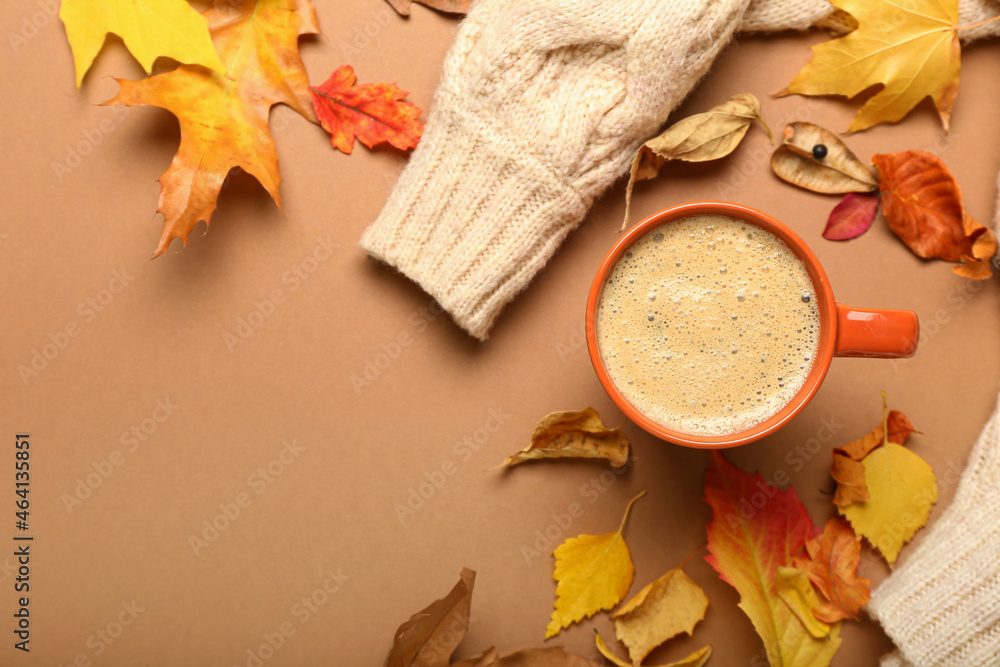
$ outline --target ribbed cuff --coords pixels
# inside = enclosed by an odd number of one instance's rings
[[[905,562],[873,592],[868,608],[909,661],[921,667],[995,667],[1000,664],[1000,492],[997,488],[997,423],[1000,418],[995,414],[974,449],[953,502]]]
[[[364,233],[359,245],[373,256],[398,269],[428,292],[471,335],[484,341],[501,309],[523,289],[585,215],[587,207],[578,193],[485,114],[439,106],[378,219]]]

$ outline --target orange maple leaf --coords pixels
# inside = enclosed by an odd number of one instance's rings
[[[401,101],[409,94],[393,84],[372,84],[354,85],[357,78],[351,65],[344,65],[337,68],[323,85],[310,88],[316,114],[323,128],[330,133],[332,146],[347,154],[352,153],[355,137],[370,149],[381,143],[388,143],[401,150],[415,149],[423,129],[423,123],[416,119],[423,111],[409,102]]]
[[[162,187],[157,210],[165,216],[163,230],[154,257],[163,253],[175,237],[185,244],[193,228],[202,220],[209,223],[225,178],[237,166],[255,176],[280,206],[278,160],[268,121],[271,106],[284,102],[310,120],[314,120],[311,108],[306,71],[298,53],[298,36],[319,32],[314,9],[309,0],[218,0],[206,13],[213,43],[227,72],[223,76],[201,66],[183,65],[172,71],[139,81],[119,80],[120,92],[105,104],[122,103],[129,106],[150,105],[166,109],[178,118],[181,128],[181,144],[168,170],[158,179]]]
[[[705,559],[740,595],[739,607],[747,614],[764,643],[770,664],[791,667],[825,667],[841,644],[839,625],[831,626],[829,638],[814,638],[775,590],[779,567],[788,566],[816,531],[805,507],[793,489],[782,491],[762,478],[759,474],[751,475],[728,463],[720,453],[712,451],[705,484],[706,500],[712,508],[713,520],[707,527],[709,556]]]
[[[838,518],[832,518],[827,521],[822,534],[806,543],[807,557],[796,557],[793,563],[796,567],[806,572],[811,582],[827,601],[815,607],[812,611],[821,622],[832,623],[847,618],[856,618],[861,607],[869,601],[871,583],[869,579],[856,576],[860,560],[861,538],[855,534],[848,521]]]

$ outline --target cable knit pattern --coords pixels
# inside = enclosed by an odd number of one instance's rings
[[[498,313],[531,280],[586,213],[594,199],[626,171],[632,155],[659,127],[708,69],[735,29],[749,0],[633,0],[621,3],[590,0],[479,0],[464,21],[444,66],[444,73],[424,135],[377,221],[365,231],[360,246],[419,283],[474,337],[485,339]]]

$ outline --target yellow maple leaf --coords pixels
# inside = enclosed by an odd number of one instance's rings
[[[565,541],[554,552],[556,563],[553,577],[557,583],[555,607],[546,630],[546,640],[556,635],[564,628],[601,610],[610,609],[621,601],[630,588],[634,575],[634,568],[629,551],[622,534],[631,506],[646,493],[642,491],[628,503],[619,529],[615,532],[598,535],[582,535]]]
[[[318,32],[314,8],[308,0],[219,0],[204,14],[209,21],[212,39],[225,66],[225,77],[198,66],[183,65],[170,72],[139,81],[118,80],[121,88],[117,96],[104,104],[122,103],[130,106],[151,105],[170,110],[181,122],[181,144],[168,170],[160,177],[161,188],[158,209],[164,216],[163,230],[154,257],[163,253],[175,237],[184,243],[199,221],[210,222],[222,184],[232,168],[240,167],[255,177],[281,207],[277,153],[268,125],[270,106],[283,102],[310,120],[314,119],[306,72],[297,47],[298,35]]]
[[[702,667],[707,662],[711,655],[711,646],[705,646],[682,659],[657,667]],[[635,667],[614,654],[603,640],[599,633],[595,629],[595,641],[598,651],[607,659],[618,667]]]
[[[926,97],[932,97],[946,132],[959,84],[960,52],[958,30],[969,26],[958,26],[958,0],[917,0],[904,4],[890,0],[831,0],[833,5],[855,17],[859,27],[845,36],[814,46],[812,59],[778,96],[791,94],[814,95],[843,95],[851,98],[872,86],[881,84],[883,88],[866,102],[853,119],[849,131],[860,131],[882,122],[898,122]]]
[[[894,563],[903,545],[926,523],[932,506],[937,500],[938,492],[935,475],[929,464],[906,447],[887,441],[883,446],[875,449],[862,460],[865,471],[865,479],[871,499],[838,508],[839,513],[849,520],[855,532],[864,537],[881,552],[889,563]]]
[[[165,56],[182,63],[202,65],[220,73],[226,71],[212,44],[208,30],[208,21],[183,0],[63,0],[59,15],[64,23],[74,59],[77,88],[81,85],[83,79],[103,45],[108,33],[117,34],[147,73],[151,72],[152,65],[158,57]]]
[[[691,579],[678,566],[649,584],[612,615],[618,640],[627,645],[633,665],[638,666],[652,650],[669,639],[683,632],[691,635],[695,625],[704,618],[708,605],[708,599],[701,587]]]

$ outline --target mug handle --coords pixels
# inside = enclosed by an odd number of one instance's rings
[[[842,357],[895,358],[908,358],[913,356],[917,349],[919,334],[919,323],[916,313],[906,310],[892,310],[855,308],[837,303],[837,333],[834,356]]]

